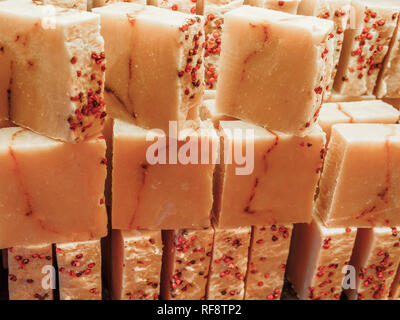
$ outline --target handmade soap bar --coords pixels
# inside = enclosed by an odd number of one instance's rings
[[[342,49],[344,36],[344,32],[346,29],[349,18],[351,0],[302,0],[297,11],[299,15],[315,16],[322,19],[328,19],[334,22],[333,40],[334,44],[334,52],[333,63],[334,67],[329,85],[329,91],[331,91],[339,64],[339,60]]]
[[[9,300],[53,300],[53,292],[52,287],[55,287],[55,274],[53,274],[52,257],[52,248],[51,244],[41,244],[37,245],[21,246],[10,247],[8,250],[8,280]]]
[[[42,3],[45,5],[51,5],[67,8],[87,11],[87,0],[30,0],[31,2]]]
[[[106,174],[105,159],[105,143],[103,139],[93,139],[83,143],[75,144],[70,144],[59,142],[20,128],[0,128],[0,248],[4,248],[17,245],[31,245],[44,242],[52,243],[97,239],[107,234],[107,217],[104,202],[104,182]]]
[[[112,299],[117,300],[157,300],[159,295],[163,245],[160,231],[138,231],[140,230],[127,231],[113,230],[112,233]]]
[[[294,227],[287,269],[287,276],[298,296],[302,300],[308,299],[315,300],[339,300],[342,290],[342,285],[346,272],[346,265],[349,263],[357,232],[357,228],[327,228],[318,218],[314,218],[311,224],[299,224]]]
[[[396,275],[391,285],[390,294],[390,298],[395,300],[399,300],[400,296],[400,265],[396,273]]]
[[[175,228],[199,228],[208,227],[210,223],[209,216],[212,208],[213,196],[212,192],[213,184],[213,174],[217,156],[218,146],[218,137],[211,123],[203,122],[201,128],[197,131],[188,131],[186,136],[171,135],[167,139],[165,135],[151,135],[152,132],[120,120],[114,120],[112,203],[112,229],[130,230],[134,228],[139,228],[155,230],[171,230]]]
[[[202,121],[211,120],[215,128],[218,129],[219,127],[220,121],[233,121],[238,119],[216,112],[215,103],[215,99],[210,99],[212,100],[204,100],[199,112],[200,118]]]
[[[400,98],[400,19],[394,33],[392,40],[388,53],[385,59],[382,71],[379,76],[377,87],[375,93],[378,98],[386,97],[389,98]]]
[[[204,37],[203,25],[204,21],[202,17],[159,8],[152,6],[144,6],[132,3],[117,3],[112,5],[92,10],[101,15],[101,31],[106,43],[105,52],[110,56],[107,60],[107,70],[106,91],[114,95],[124,106],[136,121],[137,125],[150,129],[157,128],[168,132],[169,121],[179,121],[179,128],[189,120],[196,120],[198,116],[198,110],[201,104],[203,91],[204,68],[202,60]]]
[[[388,0],[352,0],[352,16],[350,20],[350,28],[345,33],[343,48],[338,71],[335,80],[334,89],[340,94],[354,96],[369,95],[373,94],[376,82],[390,44],[392,36],[398,20],[399,5],[396,1]]]
[[[60,300],[101,300],[102,296],[101,258],[101,249],[100,240],[92,240],[94,241],[76,242],[64,243],[56,245],[56,251],[59,276],[59,288]]]
[[[163,237],[164,241],[164,247],[163,266],[161,286],[161,298],[164,300],[204,300],[209,274],[209,270],[213,246],[214,228],[199,230],[176,230],[164,231]]]
[[[309,135],[303,138],[274,132],[242,121],[222,121],[220,125],[221,149],[224,153],[216,173],[215,200],[213,211],[219,227],[226,228],[254,225],[288,224],[306,222],[311,220],[315,190],[319,179],[325,151],[325,135],[318,126]],[[245,154],[245,158],[238,157],[238,153]]]
[[[333,44],[331,34],[333,30],[333,22],[313,17],[297,16],[272,10],[248,6],[243,6],[224,15],[225,20],[220,63],[219,81],[216,102],[217,111],[274,130],[297,135],[305,135],[311,131],[317,117],[330,76],[332,70],[333,52]]]
[[[207,296],[207,300],[242,300],[244,297],[244,282],[247,270],[248,255],[248,251],[250,243],[251,233],[251,227],[244,227],[233,229],[223,229],[215,228],[214,243]]]
[[[288,258],[292,228],[292,225],[273,225],[271,226],[254,226],[252,232],[252,238],[249,256],[249,267],[247,274],[245,288],[245,300],[279,300],[281,295],[283,285],[287,259]]]
[[[166,9],[169,9],[174,11],[178,11],[190,14],[196,14],[196,10],[197,0],[149,0],[147,4]]]
[[[101,7],[104,6],[119,2],[130,2],[146,5],[146,0],[92,0],[92,4],[91,8]]]
[[[17,1],[8,1],[0,4],[0,19],[4,27],[0,35],[0,53],[1,71],[6,69],[6,73],[0,72],[0,105],[6,103],[7,113],[12,121],[19,125],[53,138],[68,142],[75,142],[87,139],[100,133],[106,116],[103,95],[103,87],[105,66],[104,41],[100,34],[99,16],[88,12],[54,7],[54,19],[48,17],[43,5]]]
[[[265,9],[269,9],[276,10],[293,14],[297,14],[299,5],[301,1],[302,0],[287,0],[283,1],[273,0],[245,0],[245,4],[248,5],[265,8]]]
[[[324,169],[319,186],[320,188],[319,196],[316,202],[316,211],[328,227],[340,227],[353,226],[357,227],[388,226],[400,224],[399,210],[400,206],[399,200],[400,186],[399,182],[400,174],[399,166],[400,160],[400,126],[385,124],[337,124],[332,129],[331,139],[328,147],[329,151],[325,160]]]
[[[327,142],[329,142],[331,133],[332,126],[339,123],[351,123],[351,118],[339,109],[339,104],[335,103],[324,103],[321,108],[318,119],[318,123],[323,131],[326,133]]]
[[[356,283],[356,289],[350,289],[344,291],[350,300],[383,300],[387,299],[390,292],[390,287],[395,277],[395,273],[398,267],[400,258],[400,241],[397,228],[382,228],[358,229],[356,241],[350,263],[355,269]]]

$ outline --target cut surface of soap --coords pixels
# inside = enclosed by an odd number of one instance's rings
[[[8,250],[8,282],[9,300],[53,300],[53,293],[52,286],[55,286],[55,275],[53,270],[52,253],[52,244],[37,244],[39,245],[20,246],[10,247]]]
[[[4,248],[19,245],[29,245],[46,242],[55,243],[59,242],[82,241],[100,238],[107,235],[107,216],[104,201],[104,183],[106,174],[105,159],[105,143],[103,139],[94,139],[77,144],[62,143],[39,135],[25,129],[16,127],[0,129],[0,248]]]
[[[128,231],[112,230],[112,298],[115,300],[157,300],[159,296],[163,246],[162,242],[161,231],[140,231],[138,230]]]
[[[247,268],[248,256],[251,234],[251,227],[244,227],[233,229],[223,229],[215,228],[214,243],[207,295],[207,300],[243,300],[244,296],[244,284]]]
[[[253,6],[260,7],[267,9],[276,10],[293,14],[297,14],[299,5],[301,2],[301,0],[288,0],[284,1],[272,0],[245,0],[244,4]]]
[[[291,224],[311,221],[313,206],[314,196],[319,178],[325,151],[325,135],[320,128],[316,127],[310,135],[304,138],[275,132],[241,121],[220,121],[221,149],[224,153],[221,157],[221,164],[217,166],[216,176],[215,199],[213,212],[215,216],[217,225],[221,228],[229,228],[254,225]],[[245,154],[244,162],[238,158],[237,153]]]
[[[331,74],[333,58],[333,44],[331,34],[333,30],[333,22],[313,17],[298,16],[273,10],[269,10],[251,6],[243,6],[224,14],[224,25],[216,101],[216,108],[218,112],[274,130],[290,134],[304,136],[313,129]]]
[[[195,229],[208,227],[210,223],[210,215],[213,199],[213,175],[218,149],[218,137],[210,122],[202,122],[202,128],[198,131],[188,131],[187,139],[171,136],[159,135],[156,142],[157,135],[151,136],[149,131],[126,122],[119,120],[114,120],[112,201],[113,201],[112,216],[112,225],[113,229],[129,230],[135,228],[140,228],[154,230],[172,230],[176,228],[188,228]],[[152,138],[146,142],[146,137]],[[190,153],[190,158],[185,157]]]
[[[8,118],[17,124],[52,138],[68,142],[78,142],[95,136],[101,132],[106,114],[103,93],[105,65],[104,42],[100,34],[100,24],[98,15],[83,11],[53,7],[56,19],[48,19],[44,5],[17,1],[0,2],[0,18],[4,27],[0,35],[0,72],[0,85],[0,103],[2,110],[6,105]],[[4,111],[0,111],[0,117]]]
[[[161,8],[177,11],[189,14],[196,14],[196,10],[197,2],[196,0],[192,1],[193,0],[148,0],[148,4],[151,5]]]
[[[326,228],[318,218],[314,218],[312,224],[299,224],[294,227],[287,270],[287,276],[298,296],[302,300],[339,300],[342,290],[342,283],[346,273],[343,270],[349,263],[357,232],[357,228]]]
[[[62,243],[58,243],[56,246],[57,263],[59,275],[59,288],[60,300],[101,300],[102,296],[101,250],[100,240],[93,240],[93,241]]]
[[[213,245],[214,229],[210,228],[202,230],[172,230],[163,232],[164,249],[161,294],[162,300],[205,300],[206,288],[209,276],[209,270],[211,259]]]
[[[92,10],[101,15],[101,32],[105,40],[105,53],[110,56],[107,60],[107,75],[105,90],[116,97],[134,119],[136,124],[147,129],[160,129],[168,133],[169,121],[177,121],[180,128],[189,122],[196,123],[204,89],[204,68],[202,59],[204,38],[203,17],[150,6],[145,6],[133,3],[118,3]]]
[[[250,248],[249,259],[245,288],[245,300],[279,300],[280,298],[284,282],[284,278],[287,260],[289,253],[290,242],[292,231],[292,225],[273,225],[271,226],[254,226],[252,232],[252,239]]]
[[[353,226],[360,227],[387,226],[400,224],[399,207],[400,209],[399,196],[400,188],[399,179],[400,173],[399,169],[400,157],[400,126],[393,124],[338,124],[333,126],[327,154],[321,179],[319,186],[320,190],[316,205],[316,212],[328,227],[340,227]]]
[[[139,4],[146,5],[146,0],[92,0],[92,4],[91,8],[101,7],[104,6],[109,5],[120,2],[130,2]]]

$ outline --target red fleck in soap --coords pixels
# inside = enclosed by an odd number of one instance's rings
[[[163,237],[164,239],[164,248],[161,296],[162,300],[197,300],[204,299],[206,294],[206,288],[209,276],[209,270],[211,259],[213,245],[214,229],[209,228],[202,230],[176,230],[164,231]]]
[[[43,5],[17,1],[7,1],[0,4],[0,18],[4,27],[0,37],[0,62],[5,73],[0,72],[0,106],[6,104],[8,118],[18,125],[55,139],[70,142],[76,142],[88,139],[100,133],[106,116],[103,94],[105,64],[104,41],[100,34],[100,24],[98,15],[83,11],[54,7],[56,19],[49,19]]]
[[[31,245],[46,242],[52,243],[99,239],[107,234],[107,216],[104,201],[104,183],[106,174],[105,159],[105,142],[101,139],[94,139],[77,144],[62,143],[39,135],[25,129],[16,127],[0,129],[0,248],[4,248],[17,245]]]
[[[95,240],[91,241],[56,244],[56,252],[59,277],[59,287],[60,300],[101,300],[102,296],[101,256],[101,249],[100,240]]]
[[[53,300],[53,293],[52,286],[55,286],[55,275],[53,270],[52,253],[52,244],[40,244],[38,245],[20,246],[10,247],[8,250],[8,280],[9,300]]]
[[[163,245],[160,231],[140,231],[138,230],[128,231],[112,230],[112,298],[115,300],[157,300],[159,295]]]
[[[147,4],[152,5],[158,7],[175,11],[177,11],[189,14],[196,14],[196,12],[197,0],[149,0]]]
[[[339,300],[342,290],[342,283],[346,273],[346,265],[349,263],[357,231],[357,228],[327,228],[318,218],[314,218],[312,224],[299,224],[294,227],[287,270],[287,276],[297,294],[300,299],[323,300]]]
[[[242,300],[244,297],[244,282],[247,270],[248,256],[251,234],[251,227],[244,227],[233,229],[223,229],[215,228],[214,243],[207,295],[207,300]]]
[[[373,228],[369,229],[359,229],[357,235],[356,241],[350,263],[355,269],[356,284],[356,288],[344,291],[350,300],[387,300],[389,294],[391,285],[396,275],[396,271],[398,267],[400,258],[400,244],[398,232],[398,228]]]
[[[250,250],[249,259],[245,288],[245,300],[279,300],[281,295],[289,250],[292,229],[292,225],[273,225],[271,226],[254,226],[252,232],[252,238]]]
[[[319,127],[315,127],[309,135],[303,138],[275,132],[241,121],[220,121],[221,149],[224,153],[221,157],[221,165],[217,166],[216,177],[214,212],[217,224],[221,228],[230,228],[254,225],[290,224],[311,221],[316,188],[319,178],[325,152],[325,135]],[[236,155],[240,152],[245,156],[242,160]]]
[[[274,130],[286,133],[304,136],[313,129],[328,84],[333,66],[333,43],[330,35],[333,30],[333,22],[313,17],[298,16],[273,10],[249,6],[243,6],[224,14],[224,33],[223,31],[216,106],[218,112]]]
[[[293,14],[297,14],[299,6],[301,2],[301,0],[287,0],[283,1],[275,0],[245,0],[245,4],[248,5],[265,8],[266,9],[276,10]]]
[[[399,166],[400,160],[400,126],[387,124],[338,124],[333,127],[327,155],[321,179],[319,196],[316,202],[316,212],[328,227],[337,227],[355,226],[360,227],[387,226],[400,224],[399,210],[400,206],[399,200],[400,186],[399,182],[400,174]]]

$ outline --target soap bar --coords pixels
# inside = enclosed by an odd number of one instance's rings
[[[336,74],[342,49],[344,37],[344,33],[347,27],[351,5],[350,7],[351,0],[302,0],[299,6],[298,11],[298,15],[315,16],[322,19],[328,19],[334,22],[334,36],[333,40],[334,44],[334,52],[333,63],[334,67],[329,85],[329,92],[331,91]]]
[[[400,265],[399,268],[397,270],[396,275],[391,285],[390,294],[390,298],[394,300],[399,300],[400,298]]]
[[[167,139],[166,135],[150,136],[152,132],[117,119],[114,121],[113,154],[112,205],[112,229],[130,230],[134,228],[156,230],[168,230],[189,228],[193,229],[204,228],[210,225],[210,216],[213,200],[213,174],[218,152],[218,137],[211,123],[203,122],[201,128],[196,131],[188,131],[186,136],[171,135]]]
[[[209,275],[209,270],[213,246],[214,228],[209,228],[202,230],[171,230],[163,232],[164,244],[163,266],[161,286],[161,298],[164,300],[205,300],[206,288]]]
[[[215,128],[218,129],[221,121],[233,121],[238,120],[234,118],[217,112],[215,106],[215,99],[210,99],[208,100],[204,100],[199,112],[200,118],[202,121],[211,120]]]
[[[339,103],[324,103],[321,108],[318,119],[318,123],[323,131],[326,133],[327,143],[330,139],[331,132],[333,125],[340,123],[350,123],[352,118],[346,114],[339,109]]]
[[[356,241],[350,263],[355,269],[356,283],[356,289],[344,290],[349,300],[387,300],[390,292],[390,287],[395,277],[395,273],[399,265],[400,255],[400,241],[398,233],[398,228],[368,228],[358,230]]]
[[[157,300],[159,296],[163,245],[160,231],[140,231],[138,230],[128,231],[112,230],[112,298],[115,300]]]
[[[328,227],[342,227],[351,226],[360,227],[387,226],[400,224],[399,210],[400,206],[398,195],[400,191],[399,177],[400,173],[399,167],[400,159],[400,126],[385,124],[336,124],[333,128],[321,180],[319,185],[320,189],[319,196],[316,202],[316,212]]]
[[[189,14],[196,14],[196,10],[197,0],[149,0],[147,4],[152,5],[158,7],[175,11],[183,12]]]
[[[377,79],[389,47],[398,19],[399,5],[396,1],[388,0],[352,0],[352,16],[350,20],[350,28],[345,33],[341,59],[335,81],[334,88],[339,94],[357,96],[373,94]]]
[[[318,114],[332,70],[333,52],[333,44],[332,40],[333,22],[313,17],[296,16],[278,11],[249,6],[243,6],[224,15],[224,31],[222,39],[219,79],[216,101],[217,111],[274,130],[290,134],[305,135],[312,130]]]
[[[102,296],[101,256],[101,249],[100,240],[94,240],[82,242],[58,243],[56,246],[56,252],[59,277],[59,287],[60,300],[101,300]]]
[[[244,282],[247,270],[248,253],[251,235],[251,227],[242,227],[244,228],[226,229],[215,228],[214,243],[207,296],[207,300],[243,300],[244,296]]]
[[[339,94],[334,91],[332,91],[330,96],[328,96],[325,100],[324,98],[324,102],[346,102],[361,101],[365,101],[376,100],[376,96],[372,95],[357,96],[353,96],[343,95]]]
[[[4,248],[17,245],[31,245],[46,242],[50,243],[80,241],[100,238],[107,235],[107,216],[104,201],[104,182],[106,174],[105,157],[105,143],[103,139],[94,139],[77,144],[62,143],[34,133],[25,129],[17,128],[0,128],[0,248]]]
[[[9,300],[53,300],[53,292],[52,287],[55,287],[55,274],[53,274],[52,251],[52,244],[37,244],[39,245],[20,246],[10,247],[8,250],[8,280]]]
[[[0,120],[0,128],[4,128],[15,127],[15,126],[11,121],[7,120]]]
[[[119,2],[131,2],[146,5],[146,0],[92,0],[92,4],[91,8],[101,7],[104,6]]]
[[[301,2],[301,0],[287,0],[283,1],[273,0],[245,0],[245,4],[248,5],[265,8],[266,9],[276,10],[293,14],[297,14],[299,5]]]
[[[299,224],[294,227],[287,269],[287,276],[298,296],[302,300],[339,300],[342,290],[342,284],[345,277],[348,263],[349,263],[357,232],[357,228],[327,228],[318,218],[314,218],[311,224]]]
[[[399,110],[400,108],[400,98],[383,98],[382,100],[387,103],[392,105],[395,108]]]
[[[389,50],[385,59],[382,71],[380,74],[375,92],[378,98],[386,97],[389,98],[400,98],[400,33],[400,19],[397,20],[399,21],[395,30]]]
[[[6,103],[7,113],[14,123],[55,139],[70,142],[78,142],[95,136],[101,132],[106,114],[103,96],[103,87],[105,66],[104,41],[100,34],[100,25],[98,15],[83,11],[54,7],[54,19],[49,18],[44,6],[32,3],[16,1],[8,1],[0,4],[0,19],[4,27],[0,35],[0,55],[1,71],[5,69],[6,73],[0,72],[0,106]]]
[[[204,38],[203,17],[159,8],[152,6],[144,6],[133,3],[118,3],[92,10],[101,15],[101,31],[105,41],[105,53],[110,56],[107,60],[107,70],[106,91],[114,95],[120,101],[135,120],[135,124],[148,129],[160,129],[168,133],[169,121],[178,121],[180,129],[187,121],[196,121],[204,90],[204,68],[202,59]]]
[[[52,5],[60,7],[74,9],[87,11],[87,0],[37,0],[30,0],[31,2],[42,3],[45,5]]]
[[[222,121],[220,125],[221,149],[224,153],[216,172],[215,200],[213,212],[215,216],[217,224],[220,228],[230,228],[254,225],[291,224],[311,221],[315,190],[319,179],[325,151],[325,135],[320,128],[316,127],[310,135],[304,138],[275,132],[241,121]],[[243,161],[236,154],[241,153],[245,154]]]
[[[292,225],[274,225],[270,226],[254,226],[252,232],[252,238],[249,257],[249,267],[247,274],[245,288],[245,300],[279,300],[281,295],[282,289],[284,282],[284,278],[287,260],[289,253],[290,242],[292,230]]]

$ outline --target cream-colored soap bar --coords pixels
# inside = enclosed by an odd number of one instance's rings
[[[387,226],[400,224],[399,210],[400,206],[399,199],[400,185],[399,181],[400,173],[399,167],[400,159],[400,126],[385,124],[338,124],[333,127],[323,172],[319,186],[320,190],[316,205],[316,211],[328,227],[339,227],[354,226],[358,227]]]
[[[315,191],[319,178],[325,152],[325,135],[318,126],[309,135],[303,138],[275,132],[241,121],[223,121],[220,124],[221,148],[225,152],[216,173],[215,202],[214,213],[216,217],[217,225],[221,228],[230,228],[254,225],[290,224],[311,221]],[[240,152],[244,154],[245,158],[241,159],[236,155]]]
[[[43,5],[17,1],[8,1],[0,4],[0,19],[4,27],[0,33],[0,61],[2,65],[0,75],[0,105],[6,106],[9,119],[19,125],[55,139],[70,142],[85,140],[100,133],[106,116],[103,94],[105,64],[104,41],[100,34],[99,16],[87,12],[54,7],[54,19],[49,16]]]
[[[161,296],[162,300],[196,300],[205,299],[207,285],[213,245],[214,229],[209,228],[202,230],[176,230],[164,231],[164,248]]]
[[[42,3],[45,5],[52,5],[61,7],[66,8],[82,10],[86,11],[87,9],[87,0],[34,0],[30,0],[31,2]]]
[[[112,298],[115,300],[157,300],[159,296],[163,245],[160,231],[140,231],[138,230],[128,231],[112,230],[112,247],[111,251],[112,257]]]
[[[333,91],[330,96],[325,99],[324,102],[328,103],[335,102],[348,102],[361,101],[365,101],[376,100],[376,96],[372,95],[356,96],[351,96],[343,95],[339,94],[334,91]]]
[[[342,285],[346,272],[346,265],[349,263],[357,232],[357,228],[327,228],[318,218],[314,218],[312,224],[299,224],[295,226],[293,233],[287,270],[287,276],[298,296],[302,300],[310,299],[313,300],[339,300],[342,290]]]
[[[134,228],[140,228],[154,230],[172,230],[176,228],[188,228],[195,229],[208,227],[210,223],[209,216],[212,208],[213,198],[212,190],[213,186],[213,175],[218,149],[218,137],[211,123],[203,122],[201,128],[197,131],[187,131],[187,135],[179,137],[175,136],[155,135],[151,136],[149,131],[120,120],[114,120],[113,154],[112,209],[112,229],[130,230]],[[145,137],[151,137],[148,142]]]
[[[334,44],[334,52],[333,63],[334,67],[329,85],[329,91],[331,91],[339,64],[339,59],[341,54],[345,30],[346,30],[350,12],[351,5],[350,7],[351,0],[302,0],[299,6],[298,13],[300,15],[315,16],[322,19],[328,19],[334,22],[333,40]]]
[[[249,267],[247,274],[245,288],[245,300],[279,300],[281,295],[284,279],[287,260],[289,253],[290,242],[292,231],[292,225],[274,225],[270,226],[254,226],[252,232],[252,239],[249,254]]]
[[[53,300],[53,289],[55,286],[55,275],[53,270],[52,253],[52,244],[37,244],[39,245],[20,246],[10,247],[8,250],[8,282],[9,300]]]
[[[179,129],[188,121],[196,121],[198,117],[198,110],[201,104],[204,87],[203,45],[204,41],[203,17],[159,8],[152,6],[144,6],[132,3],[118,3],[104,7],[92,10],[101,15],[101,31],[105,41],[105,52],[110,56],[107,60],[107,70],[106,91],[114,95],[131,115],[139,126],[151,129],[160,129],[168,132],[169,121],[179,121]]]
[[[151,5],[158,7],[175,11],[178,11],[190,14],[196,14],[196,12],[197,0],[148,0],[148,4]]]
[[[378,98],[386,97],[389,98],[400,98],[400,18],[394,33],[390,47],[390,48],[384,62],[383,68],[378,80],[377,89],[376,87],[375,93]]]
[[[390,287],[396,274],[395,273],[398,267],[400,258],[400,244],[398,232],[398,228],[372,228],[370,229],[359,229],[357,235],[356,241],[350,263],[350,266],[355,267],[356,284],[356,288],[346,290],[345,293],[350,300],[387,300],[390,292]]]
[[[245,4],[248,5],[265,8],[265,9],[269,9],[276,10],[293,14],[297,14],[299,6],[301,2],[301,0],[287,0],[283,1],[273,0],[245,0]]]
[[[31,245],[44,242],[55,243],[60,242],[81,241],[100,238],[107,235],[107,217],[104,202],[104,183],[106,175],[105,157],[105,143],[103,139],[93,139],[83,143],[75,144],[62,143],[39,135],[25,129],[17,128],[0,128],[0,248],[4,248],[17,245]]]
[[[332,69],[333,55],[333,43],[331,35],[334,22],[313,17],[297,16],[272,10],[249,6],[243,6],[224,15],[225,21],[221,52],[219,79],[216,102],[217,111],[274,130],[297,135],[305,135],[312,130],[326,90]]]
[[[398,2],[391,0],[352,0],[352,16],[350,19],[350,27],[345,33],[343,48],[338,71],[335,80],[334,89],[340,94],[354,96],[369,95],[373,94],[377,79],[381,69],[391,41],[398,19],[399,6]]]
[[[340,123],[351,123],[351,118],[339,109],[339,104],[335,103],[324,103],[321,108],[318,119],[318,123],[323,131],[326,133],[327,143],[330,139],[331,132],[333,125]]]
[[[92,4],[91,8],[101,7],[104,6],[119,2],[130,2],[146,5],[146,0],[92,0]]]
[[[92,240],[94,241],[76,242],[64,243],[56,245],[56,252],[59,277],[59,287],[60,300],[101,300],[102,296],[101,255],[101,249],[100,240]]]
[[[244,296],[244,290],[245,278],[247,270],[248,256],[251,234],[251,227],[245,227],[233,229],[223,229],[215,228],[214,243],[207,295],[207,300],[243,300]]]

